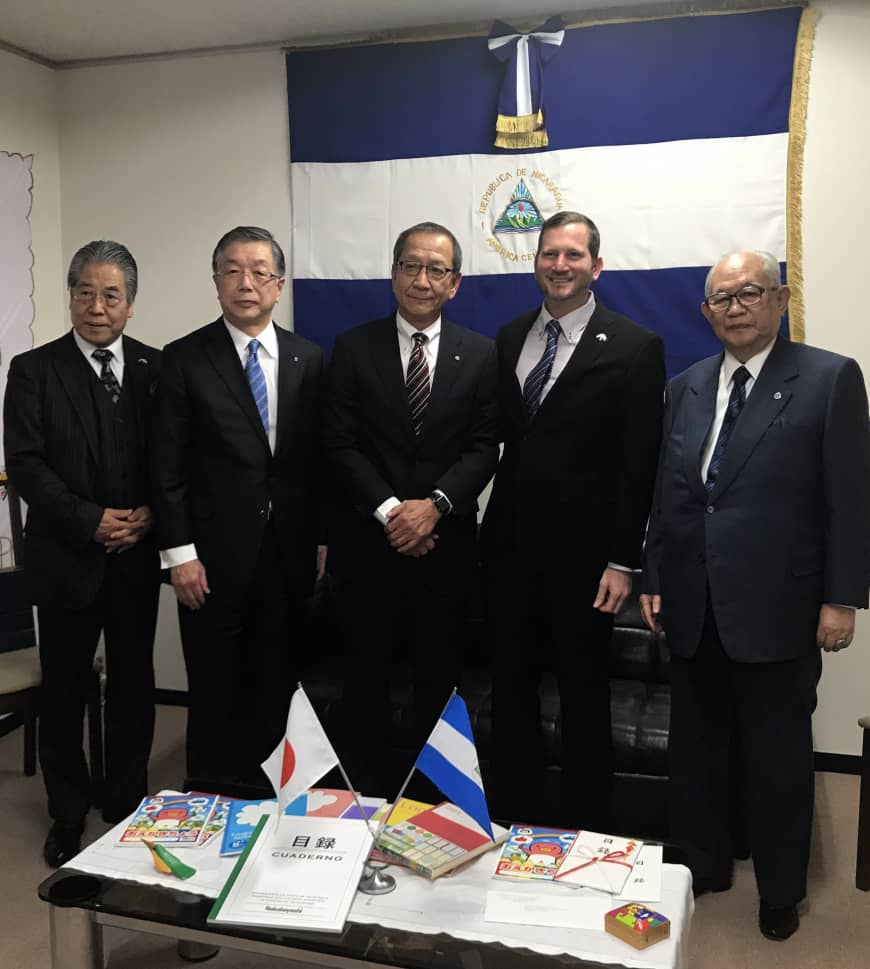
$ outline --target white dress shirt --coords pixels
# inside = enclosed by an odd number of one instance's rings
[[[274,321],[255,337],[259,342],[258,359],[265,378],[268,402],[268,415],[269,425],[267,436],[270,449],[274,455],[277,437],[278,343]],[[180,565],[199,558],[194,543],[160,551],[161,568],[165,569]],[[248,358],[248,345],[252,338],[224,319],[224,323],[231,338],[243,371]]]
[[[120,386],[123,386],[124,356],[122,335],[119,334],[115,341],[104,348],[111,351],[113,356],[109,363],[111,369]],[[79,349],[96,375],[100,377],[102,370],[102,363],[92,356],[94,350],[99,349],[81,337],[77,331],[72,329],[73,337]]]
[[[769,343],[767,347],[749,359],[745,364],[741,364],[729,351],[725,351],[720,370],[714,418],[702,455],[701,474],[702,480],[706,482],[710,460],[723,423],[733,384],[733,375],[740,366],[744,366],[750,374],[744,385],[745,397],[747,399],[774,345],[775,339]]]
[[[558,338],[556,354],[549,378],[542,389],[540,401],[543,401],[567,364],[581,338],[596,307],[594,294],[590,292],[587,302],[579,308],[565,315],[558,320],[562,330]],[[542,305],[541,311],[527,335],[516,366],[516,374],[521,389],[531,371],[541,359],[546,348],[547,336],[546,325],[553,317],[547,309],[546,305]]]
[[[422,330],[415,328],[397,312],[396,317],[397,333],[402,369],[403,383],[406,379],[409,360],[414,346],[414,334],[421,332],[429,338],[423,345],[423,350],[429,369],[430,391],[434,383],[434,376],[437,358],[441,326],[441,315],[431,324]],[[401,503],[400,499],[394,495],[386,499],[374,510],[374,516],[380,524],[386,525],[388,520],[387,515],[395,507]]]

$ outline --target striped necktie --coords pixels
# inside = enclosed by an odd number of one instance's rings
[[[406,379],[406,386],[412,422],[417,436],[421,433],[424,412],[429,401],[431,389],[430,384],[430,375],[424,347],[428,340],[428,336],[422,333],[414,333],[413,338],[414,344],[408,363]]]
[[[101,364],[101,370],[99,378],[103,386],[110,396],[113,404],[116,404],[120,397],[121,393],[121,387],[111,367],[111,362],[114,357],[112,350],[104,348],[94,349],[91,355],[95,359]]]
[[[261,343],[256,339],[252,339],[247,346],[248,356],[245,367],[245,373],[255,401],[264,429],[268,435],[269,428],[268,397],[265,377],[257,355]]]
[[[712,491],[716,483],[732,431],[746,401],[745,385],[751,374],[744,366],[740,366],[734,373],[732,379],[732,388],[720,431],[708,466],[706,482],[706,488],[708,492]]]
[[[526,420],[531,421],[534,417],[540,405],[542,391],[551,373],[556,354],[559,336],[562,332],[560,324],[555,320],[551,320],[546,324],[547,340],[545,349],[541,358],[528,374],[523,386],[523,397]]]

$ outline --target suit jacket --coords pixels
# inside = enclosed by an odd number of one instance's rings
[[[646,591],[660,594],[669,646],[676,655],[693,656],[700,638],[708,592],[725,652],[738,661],[784,661],[813,649],[820,604],[868,606],[868,548],[870,544],[870,445],[867,399],[860,369],[853,359],[778,338],[760,373],[731,436],[715,486],[709,495],[701,478],[701,458],[714,415],[722,354],[702,361],[673,380],[669,386],[661,457],[647,545],[644,582]]]
[[[437,360],[430,398],[419,437],[414,432],[403,374],[395,314],[358,326],[338,336],[332,356],[324,431],[326,455],[336,479],[336,502],[330,525],[330,545],[337,548],[339,563],[344,556],[365,558],[367,544],[387,548],[382,527],[372,514],[382,502],[393,494],[401,500],[426,498],[434,489],[442,490],[453,504],[453,512],[438,523],[440,560],[447,558],[442,551],[457,536],[475,539],[477,498],[490,478],[497,462],[495,348],[491,340],[442,318]]]
[[[163,549],[194,543],[212,592],[230,599],[243,596],[257,561],[267,520],[273,516],[289,588],[295,596],[304,597],[313,583],[319,523],[319,489],[321,469],[317,435],[324,355],[318,346],[293,333],[276,326],[279,350],[276,448],[274,456],[238,355],[222,318],[166,346],[157,397],[153,470],[159,546]]]
[[[104,508],[98,503],[100,446],[97,418],[91,393],[93,374],[70,332],[63,337],[15,357],[10,364],[4,406],[6,462],[11,481],[28,506],[23,557],[26,576],[35,604],[72,609],[85,607],[94,601],[106,571],[106,549],[93,539]],[[130,383],[136,411],[136,445],[143,467],[147,467],[147,458],[151,395],[159,373],[160,352],[124,334],[124,384]],[[147,571],[158,569],[158,559],[152,535],[119,556],[126,569]],[[149,481],[136,482],[138,492],[149,495]]]
[[[633,568],[637,566],[651,498],[660,439],[665,376],[662,340],[652,332],[598,304],[578,344],[529,425],[524,420],[522,391],[515,372],[524,341],[540,310],[525,314],[502,327],[497,336],[500,416],[504,448],[480,535],[485,562],[516,562],[533,569],[582,571],[585,580],[597,582],[608,561]]]

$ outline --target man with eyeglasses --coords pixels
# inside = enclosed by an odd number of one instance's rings
[[[242,797],[269,794],[260,766],[284,732],[289,698],[297,678],[306,605],[317,571],[322,571],[325,549],[318,552],[320,469],[318,436],[323,353],[316,345],[274,324],[273,312],[286,283],[284,251],[267,229],[242,225],[223,235],[212,252],[212,268],[221,317],[166,347],[157,403],[154,458],[155,500],[162,563],[176,593],[188,684],[187,770],[184,787]]]
[[[15,357],[10,364],[5,400],[5,454],[10,481],[28,506],[23,561],[26,580],[37,608],[42,676],[39,723],[39,757],[53,823],[42,852],[47,863],[57,868],[78,853],[93,790],[82,746],[83,715],[92,678],[93,661],[100,634],[104,634],[106,663],[104,820],[115,823],[127,816],[148,792],[147,767],[154,726],[154,681],[152,655],[159,591],[159,559],[152,529],[151,492],[148,464],[150,399],[160,366],[160,352],[123,333],[133,313],[138,281],[137,263],[126,247],[114,241],[93,241],[75,252],[68,270],[72,331],[59,339]]]
[[[462,249],[452,232],[435,222],[422,222],[400,233],[394,246],[391,278],[398,311],[340,334],[331,359],[324,438],[337,492],[329,522],[331,572],[335,577],[346,652],[343,745],[355,784],[375,792],[396,790],[401,779],[389,773],[390,727],[389,682],[390,657],[403,645],[413,666],[416,734],[421,748],[460,676],[466,607],[473,592],[476,564],[477,498],[493,473],[497,459],[494,345],[489,339],[450,322],[441,312],[461,286]]]
[[[702,310],[725,352],[696,364],[669,383],[663,442],[645,556],[643,615],[652,629],[665,628],[671,655],[670,777],[673,839],[686,850],[697,894],[731,887],[733,856],[728,834],[729,738],[739,737],[753,860],[760,899],[759,928],[768,939],[785,940],[799,928],[797,905],[805,895],[813,804],[813,742],[811,725],[822,654],[848,648],[855,631],[855,609],[868,607],[868,548],[870,544],[870,445],[867,398],[862,374],[855,360],[787,340],[778,330],[789,301],[789,288],[781,283],[779,263],[770,253],[749,251],[726,254],[708,273]]]
[[[492,724],[493,802],[500,816],[605,832],[612,830],[612,752],[610,702],[610,641],[614,618],[632,587],[632,569],[637,568],[652,492],[660,437],[665,373],[663,341],[652,332],[601,304],[591,287],[603,271],[599,229],[589,217],[571,210],[550,215],[541,228],[533,269],[544,303],[501,327],[496,339],[499,356],[500,414],[504,448],[480,534],[489,614],[497,655],[493,670]],[[538,688],[544,670],[555,673],[560,701],[561,758],[558,801],[552,816],[541,818],[540,793],[546,783],[546,758]]]

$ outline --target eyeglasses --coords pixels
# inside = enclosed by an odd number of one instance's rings
[[[271,281],[281,279],[283,277],[263,269],[244,269],[236,267],[232,267],[227,269],[218,271],[214,274],[215,277],[222,278],[230,282],[240,281],[245,274],[249,275],[254,285],[259,286],[265,285]]]
[[[430,281],[440,282],[444,280],[447,276],[456,272],[456,270],[436,265],[426,265],[416,261],[406,261],[400,260],[397,264],[402,273],[406,276],[416,278],[422,271],[426,272]]]
[[[125,297],[118,292],[110,291],[99,291],[86,287],[79,287],[71,290],[72,299],[76,302],[83,305],[90,305],[99,298],[105,307],[113,308],[119,305]]]
[[[764,293],[778,290],[781,286],[763,287],[753,284],[748,284],[735,293],[731,294],[722,292],[712,294],[705,299],[705,303],[713,313],[723,313],[729,310],[734,299],[743,307],[750,307],[759,303]]]

